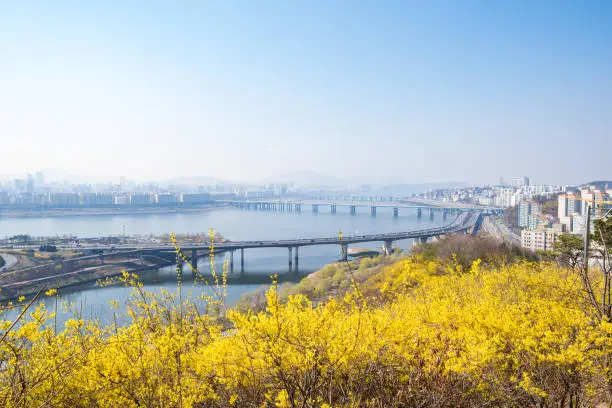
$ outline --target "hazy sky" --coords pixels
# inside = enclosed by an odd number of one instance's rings
[[[53,168],[80,175],[162,180],[180,176],[209,176],[252,181],[297,170],[312,170],[340,177],[362,177],[368,181],[384,180],[387,176],[410,182],[458,180],[479,183],[528,174],[536,182],[576,183],[612,177],[612,2],[608,1],[292,1],[164,1],[0,1],[0,175]]]

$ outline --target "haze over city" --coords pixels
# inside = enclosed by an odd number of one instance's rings
[[[195,2],[4,2],[0,3],[0,134],[2,141],[1,175],[14,175],[38,169],[60,169],[66,174],[94,180],[115,179],[123,175],[138,180],[162,180],[193,176],[245,181],[260,181],[296,171],[312,171],[335,178],[414,183],[456,180],[471,183],[495,183],[500,178],[527,174],[542,183],[577,184],[609,177],[612,121],[612,6],[611,2],[524,2]]]
[[[612,408],[612,0],[210,0],[150,1],[0,0],[0,406],[7,408],[42,407],[106,408],[151,407],[468,408],[481,407]]]

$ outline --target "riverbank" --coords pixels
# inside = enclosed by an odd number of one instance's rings
[[[173,293],[149,294],[145,290],[126,312],[104,305],[111,318],[104,324],[100,319],[85,321],[88,310],[76,306],[75,317],[61,322],[51,312],[55,306],[25,314],[17,327],[6,329],[6,348],[12,350],[2,382],[3,389],[19,389],[19,378],[13,372],[22,375],[27,406],[42,406],[50,400],[58,406],[75,406],[75,394],[96,401],[130,401],[135,407],[148,400],[158,405],[238,406],[261,406],[277,400],[282,407],[290,394],[300,406],[312,401],[327,402],[329,406],[361,406],[365,400],[377,406],[563,406],[569,389],[588,406],[610,406],[607,391],[608,359],[612,345],[606,323],[594,324],[596,309],[583,302],[573,274],[552,264],[518,261],[496,265],[485,260],[474,263],[470,251],[453,256],[438,257],[426,252],[395,259],[386,255],[377,266],[355,261],[332,264],[301,282],[322,287],[332,282],[326,293],[299,291],[299,296],[285,300],[282,287],[270,289],[261,313],[251,309],[224,314],[215,306],[198,309],[196,301],[190,298],[177,299]],[[470,257],[471,269],[461,268],[456,261]],[[479,249],[481,240],[461,235],[461,240],[470,239]],[[566,378],[568,388],[556,381]]]
[[[98,208],[83,208],[79,207],[71,208],[56,208],[34,209],[8,209],[6,208],[0,209],[0,218],[32,218],[55,217],[90,216],[107,215],[147,215],[162,214],[185,213],[193,213],[207,211],[227,207],[223,204],[205,204],[201,205],[184,207],[110,207]]]
[[[132,258],[122,258],[113,260],[102,265],[96,264],[85,265],[75,270],[65,271],[59,268],[48,270],[40,269],[49,265],[42,265],[28,269],[11,272],[4,276],[0,286],[0,302],[8,301],[16,299],[21,296],[35,295],[41,288],[50,289],[48,288],[62,289],[91,282],[95,282],[102,279],[119,275],[125,271],[130,272],[137,272],[145,270],[157,269],[171,263],[167,262],[163,264],[156,260],[143,257],[142,259]]]

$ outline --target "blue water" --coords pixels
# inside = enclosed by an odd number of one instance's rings
[[[440,225],[445,222],[439,214],[431,221],[425,211],[420,219],[414,209],[400,209],[399,217],[393,217],[392,208],[378,208],[376,216],[371,216],[368,208],[358,209],[357,215],[350,215],[347,209],[339,208],[337,214],[331,214],[327,208],[319,206],[319,213],[314,215],[306,205],[301,213],[289,212],[274,212],[233,209],[216,209],[200,212],[145,215],[94,215],[36,218],[0,218],[0,236],[4,237],[19,234],[28,234],[32,236],[57,236],[72,234],[82,237],[92,237],[104,235],[136,234],[189,233],[207,232],[211,228],[230,240],[254,240],[323,237],[335,237],[341,231],[344,236],[404,231]],[[112,318],[108,303],[112,299],[124,303],[132,289],[118,286],[99,287],[92,283],[60,289],[60,300],[74,303],[86,318],[99,318],[108,324]],[[288,272],[288,254],[286,248],[245,250],[245,274],[282,274]],[[301,273],[308,273],[339,259],[341,252],[337,245],[303,247],[299,249],[299,267]],[[176,289],[173,268],[163,268],[157,271],[141,273],[147,290],[157,291],[163,288],[172,291]],[[227,285],[227,305],[233,304],[244,294],[264,285]],[[189,279],[190,274],[186,269],[183,290],[198,295],[203,289]],[[358,246],[379,250],[382,243],[365,243]],[[410,240],[394,242],[396,247],[407,248],[412,244]],[[55,301],[49,297],[42,301],[53,309]],[[202,271],[207,271],[206,265],[201,264]],[[235,261],[235,265],[239,265],[239,256]],[[222,264],[222,259],[218,259],[218,265]]]

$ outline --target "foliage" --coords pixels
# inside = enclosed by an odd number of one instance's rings
[[[422,254],[425,258],[430,260],[439,259],[446,262],[454,263],[459,262],[465,270],[469,268],[474,261],[479,260],[487,265],[499,266],[520,261],[527,260],[532,261],[538,259],[529,252],[517,246],[514,246],[507,243],[498,241],[490,237],[476,237],[460,234],[445,237],[436,242],[421,244],[411,251],[415,254]]]
[[[542,215],[549,215],[556,218],[558,214],[558,194],[553,194],[551,195],[540,195],[534,196],[532,200],[542,205]]]
[[[594,221],[594,225],[593,242],[603,247],[605,247],[608,251],[612,251],[612,216],[609,217],[598,219]]]
[[[612,346],[612,323],[594,318],[593,310],[582,300],[579,279],[569,271],[552,264],[520,263],[488,268],[476,260],[466,269],[461,262],[445,261],[414,255],[380,269],[342,297],[315,304],[303,295],[291,296],[282,304],[276,283],[266,292],[267,308],[259,313],[228,311],[230,326],[224,329],[216,318],[215,306],[200,312],[177,293],[148,294],[135,275],[124,274],[121,280],[135,289],[126,313],[127,325],[104,327],[84,320],[76,313],[57,334],[50,324],[54,314],[39,305],[12,330],[7,330],[11,322],[0,322],[0,331],[6,335],[0,343],[0,405],[7,407],[51,406],[56,407],[115,407],[162,406],[166,407],[293,406],[397,406],[593,406],[611,399],[606,393],[611,379],[608,362]],[[340,269],[336,266],[325,269],[325,279],[333,279]]]
[[[582,252],[584,247],[583,241],[580,236],[569,234],[561,234],[553,244],[553,248],[557,259],[560,263],[573,269],[581,266],[583,254]]]
[[[180,243],[210,243],[211,241],[210,233],[202,232],[201,233],[189,234],[186,233],[182,234],[163,234],[154,237],[161,242],[165,242],[169,243],[173,242]],[[214,242],[222,242],[226,239],[219,233],[215,232],[212,238]]]
[[[39,247],[39,251],[42,252],[57,252],[57,248],[55,245],[51,244],[44,244]]]
[[[278,295],[281,302],[286,303],[290,296],[303,295],[307,297],[314,303],[327,301],[330,297],[341,298],[351,289],[353,283],[363,283],[372,275],[377,273],[385,266],[406,256],[396,252],[393,256],[362,257],[354,260],[332,263],[309,275],[296,284],[286,283],[280,286],[278,290]],[[244,312],[249,311],[264,311],[267,305],[266,290],[261,289],[243,295],[236,306],[237,310]]]
[[[592,240],[595,244],[594,253],[598,255],[596,257],[599,267],[602,272],[603,288],[602,298],[600,303],[601,307],[601,315],[606,317],[608,320],[612,320],[612,232],[612,217],[596,219],[594,222],[594,230],[592,236]],[[592,296],[592,302],[595,303],[596,299]]]
[[[24,234],[17,234],[19,235],[14,235],[8,238],[9,242],[13,242],[17,243],[22,242],[28,242],[32,239],[30,235]]]

